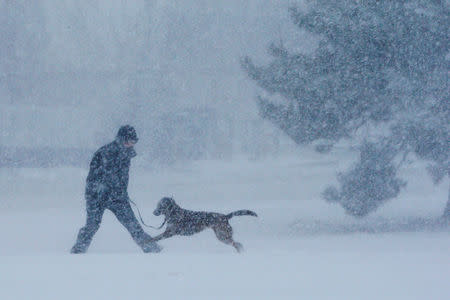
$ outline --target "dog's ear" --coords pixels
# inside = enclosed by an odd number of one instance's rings
[[[165,197],[161,199],[162,203],[167,204],[175,204],[175,200],[171,197]]]
[[[158,216],[165,213],[169,207],[173,205],[170,201],[174,201],[172,199],[167,197],[164,197],[160,199],[154,212],[154,215]]]
[[[168,197],[164,197],[160,200],[159,205],[161,208],[162,209],[166,209],[175,205],[176,205],[175,200],[174,202],[173,198]]]

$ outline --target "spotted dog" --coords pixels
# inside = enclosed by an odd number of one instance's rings
[[[225,215],[220,213],[197,211],[192,211],[184,209],[177,205],[173,198],[165,197],[159,201],[153,214],[156,216],[164,215],[166,224],[167,224],[165,232],[153,238],[152,241],[157,241],[168,238],[175,235],[189,236],[202,231],[207,228],[211,228],[215,233],[217,238],[223,243],[231,245],[240,253],[243,248],[241,244],[233,240],[232,235],[233,230],[228,221],[235,216],[239,216],[248,215],[258,217],[255,212],[248,210],[239,210]]]

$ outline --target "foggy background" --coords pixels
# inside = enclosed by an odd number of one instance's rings
[[[157,299],[447,299],[450,294],[450,234],[449,154],[448,59],[448,1],[343,1],[133,0],[0,0],[0,280],[0,299],[146,299],[150,295]],[[247,252],[236,256],[230,246],[219,243],[211,229],[189,237],[174,237],[160,242],[164,249],[160,254],[143,254],[111,211],[107,211],[87,255],[75,256],[68,253],[86,219],[85,180],[90,159],[97,148],[113,140],[120,125],[134,124],[140,139],[130,173],[129,193],[148,225],[159,226],[164,220],[151,214],[162,196],[173,196],[182,208],[225,213],[247,208],[256,211],[258,218],[232,218],[235,241],[242,242]],[[343,100],[356,100],[339,110],[345,117],[349,111],[365,122],[358,133],[346,140],[328,113],[334,106],[325,104],[317,118],[317,95],[327,104],[339,103],[341,94],[329,98],[335,83],[342,84]],[[366,115],[377,111],[378,105],[397,109],[398,114],[380,114],[384,122],[368,125]],[[333,36],[327,41],[341,52],[335,59],[326,51],[327,39],[319,41],[312,33],[322,30]],[[370,89],[366,86],[379,78],[393,80],[393,85]],[[384,193],[399,182],[397,176],[408,183],[398,195]],[[309,1],[307,16],[290,17],[289,7],[305,8]],[[384,67],[393,57],[399,60],[397,71]],[[436,72],[417,80],[415,76],[428,67]],[[373,143],[361,148],[361,139],[374,137]],[[312,117],[289,118],[289,112],[294,112]],[[395,145],[394,141],[404,141],[404,147],[385,147]],[[145,228],[153,236],[161,231]],[[407,114],[392,103],[408,108]],[[321,143],[323,133],[330,143]],[[285,94],[304,88],[303,93]],[[367,63],[366,51],[373,54]],[[392,122],[399,127],[390,132]]]
[[[0,165],[15,166],[44,166],[69,165],[86,166],[94,150],[113,139],[119,126],[125,124],[135,125],[140,139],[136,149],[140,155],[137,163],[145,166],[197,159],[229,159],[239,156],[255,159],[294,149],[293,144],[273,125],[259,117],[255,102],[256,86],[238,64],[243,56],[251,54],[255,61],[263,63],[268,61],[267,46],[287,36],[286,42],[290,49],[307,52],[314,48],[314,40],[305,38],[290,20],[288,10],[293,1],[188,1],[121,1],[117,0],[89,1],[4,1],[0,2],[0,119]]]

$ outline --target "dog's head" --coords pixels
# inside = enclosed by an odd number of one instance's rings
[[[164,215],[166,214],[175,207],[176,207],[176,204],[173,198],[167,197],[163,197],[158,203],[157,207],[154,211],[153,214],[156,216],[158,216],[162,214]]]

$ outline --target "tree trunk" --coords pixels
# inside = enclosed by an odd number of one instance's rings
[[[444,212],[443,217],[449,220],[450,220],[450,187],[449,185],[448,199]]]

